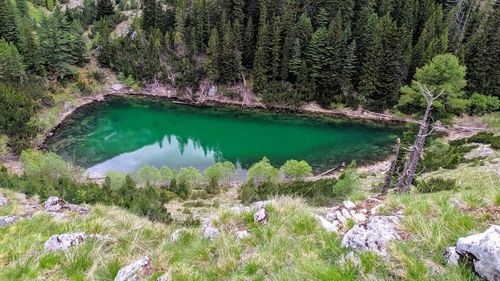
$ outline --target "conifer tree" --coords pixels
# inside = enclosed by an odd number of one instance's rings
[[[271,48],[272,64],[271,69],[272,67],[272,74],[274,79],[278,79],[279,77],[280,71],[281,49],[281,25],[280,18],[281,17],[277,16],[273,18],[273,24]]]
[[[97,10],[96,19],[98,20],[104,17],[114,14],[114,6],[112,0],[97,0]]]
[[[206,66],[208,78],[212,81],[218,81],[220,73],[219,68],[219,63],[220,59],[219,54],[219,37],[217,29],[213,28],[208,42],[208,46],[206,52],[207,57],[206,62]]]
[[[268,77],[270,70],[270,60],[269,62],[270,55],[269,51],[270,33],[270,29],[268,23],[268,18],[266,2],[262,2],[261,6],[261,10],[259,24],[259,30],[258,34],[255,54],[253,66],[254,76],[254,83],[253,88],[255,92],[260,92],[264,90],[268,81]]]
[[[288,0],[287,3],[284,16],[283,35],[284,35],[282,52],[281,65],[281,79],[288,80],[290,71],[289,67],[289,63],[293,56],[294,46],[296,38],[294,28],[296,21],[296,4],[295,0]]]
[[[255,38],[253,21],[251,17],[247,20],[247,24],[245,30],[244,38],[243,51],[243,55],[242,59],[243,61],[243,65],[246,67],[251,67],[253,63],[254,59],[255,43]]]
[[[227,82],[233,82],[238,80],[240,74],[241,68],[241,55],[238,49],[237,43],[234,39],[234,34],[235,32],[228,21],[223,26],[222,50],[220,54],[221,59],[220,64],[221,67],[220,72],[222,81]]]
[[[7,41],[17,43],[18,39],[19,39],[19,35],[16,22],[16,15],[14,7],[10,0],[0,0],[0,39],[3,38]]]
[[[157,11],[159,8],[156,2],[156,0],[143,0],[142,13],[142,26],[143,30],[148,31],[156,27],[157,25]]]
[[[43,64],[43,54],[39,44],[35,36],[33,27],[31,21],[25,18],[20,25],[20,32],[19,51],[22,55],[25,66],[26,64],[26,69],[30,72],[40,74]]]
[[[22,58],[14,44],[8,42],[3,39],[0,39],[0,80],[6,82],[21,81],[25,76],[25,67],[22,61]]]
[[[16,7],[19,11],[21,16],[28,16],[28,12],[29,6],[28,8],[27,0],[16,0]]]

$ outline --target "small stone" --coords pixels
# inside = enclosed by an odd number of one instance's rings
[[[329,212],[331,213],[326,214],[326,216],[325,216],[327,220],[331,222],[336,221],[336,216],[334,212]]]
[[[321,216],[317,215],[314,215],[320,222],[323,228],[328,232],[337,232],[338,230],[335,224],[332,223],[327,220]]]
[[[445,249],[444,254],[445,259],[448,264],[454,265],[457,266],[460,258],[460,255],[456,252],[456,248],[454,247],[449,247]]]
[[[352,209],[356,207],[356,205],[351,201],[350,201],[346,200],[348,201],[343,201],[343,203],[344,207],[348,209]]]
[[[254,222],[257,223],[267,223],[268,221],[268,215],[265,209],[263,207],[256,212],[254,214]]]
[[[205,228],[203,232],[204,237],[208,239],[213,239],[219,236],[220,233],[219,230],[218,230],[214,228],[209,226],[210,227]]]
[[[0,196],[0,206],[2,206],[7,205],[9,200],[8,199],[7,197]]]
[[[347,219],[342,215],[340,211],[335,211],[335,214],[338,221],[342,224],[344,224],[345,223]]]
[[[57,197],[51,196],[46,201],[44,205],[44,211],[48,212],[49,213],[60,213],[66,211],[72,211],[76,212],[80,214],[87,214],[90,210],[87,208],[78,206],[78,205],[68,203],[62,199],[61,199]]]
[[[124,86],[123,84],[113,84],[111,87],[113,91],[119,91],[123,90]]]
[[[178,241],[181,236],[186,232],[186,228],[181,228],[176,230],[172,233],[171,237],[171,241],[174,242]]]
[[[65,234],[55,235],[49,238],[45,243],[45,250],[48,251],[53,251],[66,250],[74,246],[75,246],[79,245],[84,242],[87,237],[88,236],[84,233],[67,233]]]
[[[153,272],[153,270],[150,257],[146,256],[141,258],[126,266],[121,268],[118,273],[114,280],[117,281],[130,281],[141,280],[146,279],[143,277],[150,276]]]
[[[342,209],[342,215],[347,219],[351,218],[351,215],[347,209]]]
[[[456,208],[460,209],[464,209],[467,207],[459,201],[460,200],[454,199],[452,201],[452,205]]]
[[[244,239],[250,237],[250,233],[246,230],[240,230],[242,231],[237,231],[236,234],[237,239]]]
[[[20,219],[21,219],[20,217],[16,216],[0,216],[0,227],[3,227],[14,223]]]
[[[171,281],[172,279],[172,270],[170,269],[161,276],[156,280],[158,281]]]

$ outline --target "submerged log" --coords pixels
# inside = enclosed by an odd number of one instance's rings
[[[397,138],[396,143],[394,146],[392,153],[391,160],[391,164],[389,169],[387,172],[384,186],[382,190],[382,194],[387,194],[387,192],[391,185],[392,178],[395,172],[397,160],[399,154],[400,146],[400,138]]]

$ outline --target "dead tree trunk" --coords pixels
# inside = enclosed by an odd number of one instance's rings
[[[393,176],[396,168],[397,159],[399,154],[400,146],[400,140],[399,137],[396,141],[396,144],[395,144],[392,152],[391,163],[389,170],[387,172],[384,186],[382,190],[382,194],[387,194],[387,192],[390,187],[392,179]]]
[[[404,192],[408,192],[415,176],[418,163],[420,159],[423,152],[426,138],[430,134],[429,130],[431,118],[431,113],[433,105],[433,101],[441,96],[444,93],[442,92],[438,95],[434,97],[433,94],[433,90],[429,90],[425,85],[419,85],[421,90],[421,94],[426,98],[427,104],[426,110],[422,119],[420,122],[420,126],[418,134],[416,136],[414,144],[410,148],[410,154],[405,164],[403,172],[398,181],[397,189],[400,193]]]

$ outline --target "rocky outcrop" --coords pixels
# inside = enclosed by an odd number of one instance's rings
[[[88,235],[83,232],[78,233],[67,233],[63,234],[55,235],[49,238],[45,243],[45,250],[50,252],[53,251],[57,251],[66,250],[72,247],[77,246],[83,243],[88,239],[94,239],[99,241],[110,242],[116,242],[115,238],[98,234],[94,234]]]
[[[53,196],[48,198],[44,204],[44,210],[45,212],[54,214],[68,212],[76,212],[80,214],[87,214],[91,211],[87,208],[83,207],[73,204],[68,203],[62,199]]]
[[[3,227],[12,224],[21,219],[20,217],[16,216],[0,216],[0,227]]]
[[[477,145],[477,147],[466,153],[463,157],[466,160],[472,160],[477,159],[490,157],[495,155],[495,151],[491,148],[491,145],[479,144],[474,143],[471,145]]]
[[[445,257],[450,264],[457,265],[460,263],[466,263],[471,264],[478,275],[489,281],[496,281],[500,280],[500,226],[494,225],[482,233],[460,238],[459,238],[455,247],[450,247],[445,250]]]
[[[366,223],[356,225],[346,233],[342,240],[341,246],[354,250],[367,251],[372,251],[384,257],[387,257],[387,245],[389,241],[401,239],[397,228],[399,224],[399,219],[394,216],[374,216]]]
[[[145,256],[128,265],[121,268],[118,273],[114,280],[117,281],[129,281],[142,280],[146,277],[151,275],[154,271],[151,262],[151,257]]]
[[[259,209],[254,213],[254,222],[257,223],[264,223],[264,224],[268,222],[268,215],[266,210],[263,207]]]
[[[1,196],[0,197],[0,206],[2,206],[7,205],[9,201],[7,197]]]
[[[314,215],[315,218],[319,220],[323,228],[328,232],[338,232],[338,226],[337,228],[338,223],[339,222],[335,221],[333,223],[329,221],[323,217],[319,215]]]

